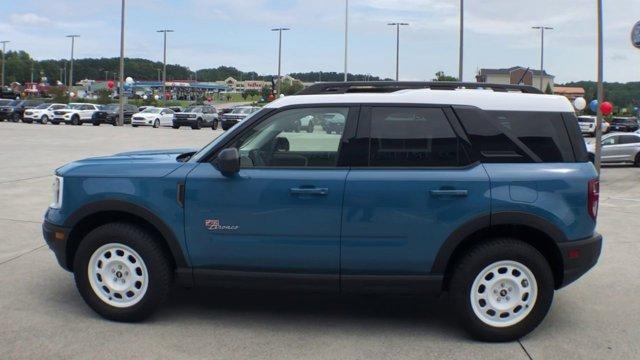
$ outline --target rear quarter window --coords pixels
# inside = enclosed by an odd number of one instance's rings
[[[480,157],[481,161],[489,163],[519,163],[542,162],[554,163],[575,161],[574,151],[561,113],[518,111],[487,111],[471,108],[461,108],[455,110],[476,151]]]

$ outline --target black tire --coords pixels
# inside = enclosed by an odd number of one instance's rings
[[[155,120],[153,124],[153,128],[158,128],[160,127],[160,123],[159,119],[155,119]]]
[[[218,120],[216,119],[214,119],[212,123],[212,130],[217,130],[218,126]]]
[[[634,166],[639,167],[640,167],[640,153],[637,153],[635,157]]]
[[[11,121],[14,122],[18,122],[20,121],[20,117],[17,113],[13,113],[11,117]]]
[[[100,126],[100,123],[98,122],[93,122],[92,125],[95,126]]]
[[[27,123],[30,124],[34,122],[32,121],[34,120],[30,119],[23,118],[22,121],[23,123]]]
[[[503,238],[488,241],[473,247],[460,258],[455,265],[450,284],[450,294],[452,298],[455,310],[463,327],[475,338],[483,341],[496,342],[513,341],[521,338],[535,329],[543,320],[550,308],[554,293],[554,277],[548,262],[539,251],[527,243],[512,238]],[[473,310],[471,297],[472,285],[477,276],[488,266],[499,261],[514,261],[527,267],[534,276],[538,293],[529,313],[518,322],[509,326],[501,327],[489,325],[480,319]],[[527,311],[522,308],[513,312]],[[494,296],[504,296],[501,292]],[[479,305],[483,307],[489,305]],[[492,316],[500,316],[496,314]]]
[[[137,127],[140,125],[134,125],[136,124],[132,125],[132,127],[136,128]]]
[[[78,115],[73,115],[71,118],[71,125],[82,125],[82,123],[81,123]]]
[[[47,115],[43,115],[40,120],[40,123],[43,124],[47,124],[49,120],[48,116]]]
[[[192,129],[196,130],[200,130],[202,127],[202,119],[198,118],[196,121],[195,125],[191,126]]]
[[[172,280],[172,268],[157,239],[141,228],[135,225],[126,223],[109,223],[93,230],[80,242],[74,260],[74,273],[77,288],[86,303],[96,312],[105,318],[116,321],[129,322],[141,321],[150,316],[167,297],[170,291]],[[102,246],[111,243],[116,243],[124,245],[132,249],[139,254],[147,269],[148,277],[147,290],[137,304],[127,307],[118,307],[110,305],[99,297],[91,286],[88,270],[90,260],[94,252]]]
[[[59,125],[60,123],[60,121],[54,120],[53,121],[52,119],[51,124],[55,125]]]
[[[175,129],[179,129],[180,127],[181,126],[173,125],[172,128]]]

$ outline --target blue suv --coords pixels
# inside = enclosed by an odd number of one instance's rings
[[[464,327],[475,337],[486,341],[509,341],[526,335],[542,321],[551,306],[554,292],[577,279],[597,263],[603,238],[595,232],[599,192],[598,176],[589,159],[571,104],[566,98],[541,94],[533,88],[484,84],[400,83],[342,83],[314,85],[296,96],[281,97],[196,152],[188,149],[131,152],[76,161],[56,170],[53,202],[47,210],[43,227],[44,237],[63,268],[73,272],[79,292],[89,306],[105,318],[120,321],[139,321],[149,316],[167,296],[174,281],[184,286],[230,286],[269,289],[293,289],[359,292],[434,294],[448,293]],[[297,132],[292,125],[309,116],[339,122],[330,133],[319,123],[310,131]]]

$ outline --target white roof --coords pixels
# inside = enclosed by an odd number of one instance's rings
[[[358,93],[327,95],[308,95],[288,96],[275,100],[265,107],[270,108],[278,108],[293,105],[299,105],[351,103],[371,104],[376,103],[399,104],[467,105],[486,110],[535,111],[560,112],[573,112],[574,108],[566,97],[554,95],[531,94],[511,92],[495,92],[491,90],[481,90],[469,89],[447,90],[416,89],[418,90],[405,90],[389,93]]]

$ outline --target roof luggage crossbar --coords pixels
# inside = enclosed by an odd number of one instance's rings
[[[314,84],[298,92],[297,95],[343,94],[348,93],[388,93],[401,90],[414,89],[448,90],[465,89],[479,89],[490,90],[498,92],[516,92],[532,94],[543,94],[543,92],[533,86],[523,85],[499,84],[472,82],[432,82],[382,81],[366,82],[359,81],[355,82],[323,82]]]

